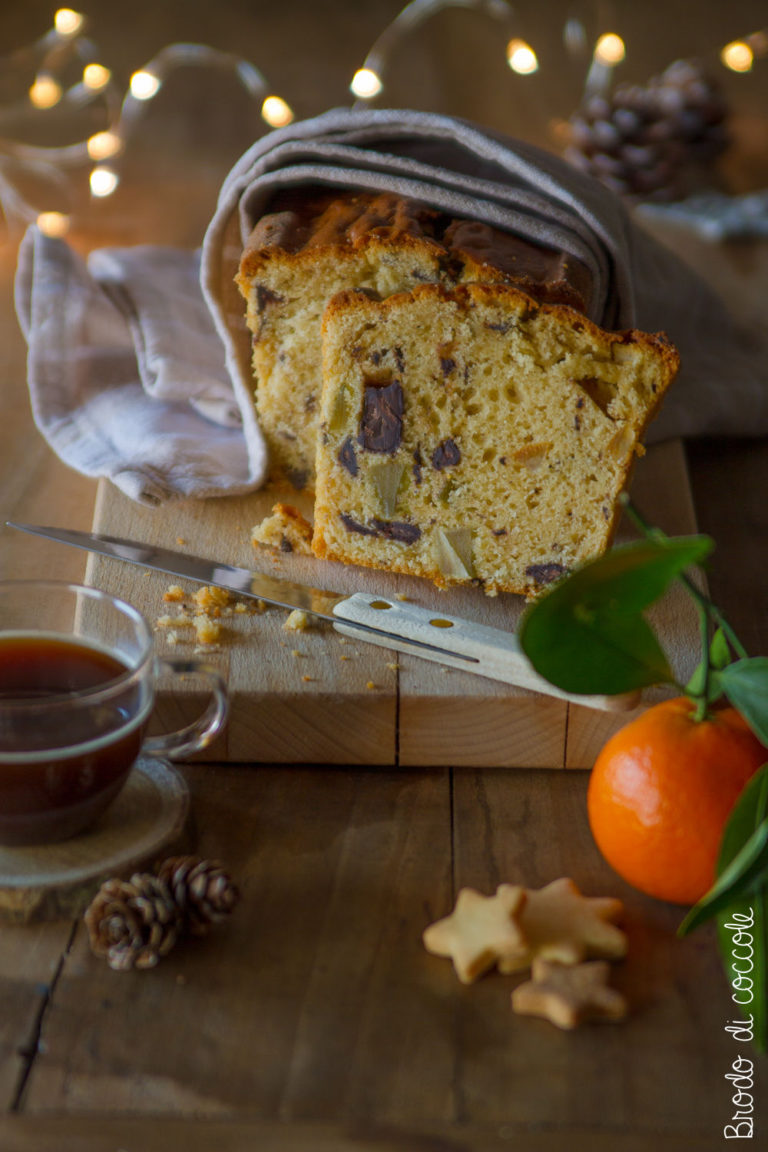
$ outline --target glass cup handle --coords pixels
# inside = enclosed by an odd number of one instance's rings
[[[175,732],[145,738],[142,748],[144,753],[165,755],[177,759],[199,751],[208,746],[224,726],[228,712],[228,695],[225,681],[216,668],[202,661],[191,659],[168,659],[158,660],[157,675],[165,673],[183,678],[190,676],[198,677],[206,682],[211,691],[212,697],[206,709],[197,720]]]

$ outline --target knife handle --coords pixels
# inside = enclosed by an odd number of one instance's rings
[[[332,612],[340,621],[333,626],[343,634],[499,681],[526,688],[591,708],[606,711],[623,711],[636,707],[640,701],[640,692],[611,695],[580,695],[563,692],[537,673],[521,649],[515,633],[479,624],[410,603],[364,593],[356,593],[336,604]]]

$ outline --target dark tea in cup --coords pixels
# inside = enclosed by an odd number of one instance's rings
[[[15,846],[50,843],[69,838],[88,828],[104,812],[122,788],[141,750],[179,756],[203,748],[223,725],[226,712],[226,691],[218,673],[199,661],[157,661],[147,623],[133,607],[98,590],[54,581],[0,582],[0,845]],[[156,678],[160,672],[204,677],[214,696],[204,716],[180,732],[148,738],[145,734],[154,702]]]
[[[0,796],[0,839],[7,844],[65,839],[96,818],[115,797],[139,754],[148,718],[146,704],[136,684],[131,682],[130,669],[110,652],[73,639],[33,634],[0,635],[0,703],[14,702],[11,722],[8,708],[0,708]],[[72,707],[76,695],[88,699],[88,706]],[[125,681],[125,688],[115,691],[115,682]]]

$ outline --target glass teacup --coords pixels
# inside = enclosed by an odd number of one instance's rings
[[[198,659],[160,660],[155,653],[151,627],[134,607],[100,590],[75,584],[44,580],[0,581],[0,845],[24,845],[49,843],[73,837],[93,824],[120,792],[140,752],[180,759],[204,748],[223,727],[227,711],[227,690],[218,670]],[[151,737],[146,734],[159,676],[202,678],[213,696],[206,710],[195,722],[174,733]]]

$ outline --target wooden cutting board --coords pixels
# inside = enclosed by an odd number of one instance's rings
[[[569,768],[590,767],[604,740],[633,714],[600,712],[342,637],[322,622],[303,632],[285,631],[286,612],[272,607],[260,614],[226,617],[220,644],[204,651],[228,679],[232,710],[226,732],[198,759],[293,764],[434,765]],[[301,507],[301,494],[286,495],[267,490],[244,497],[185,502],[155,511],[134,504],[106,481],[99,487],[94,530],[175,548],[339,592],[365,591],[404,595],[418,604],[508,630],[515,627],[524,606],[522,598],[505,594],[491,599],[474,587],[441,591],[424,581],[252,547],[249,532],[281,497]],[[696,531],[683,447],[676,441],[652,447],[636,467],[632,491],[634,501],[651,523],[674,535]],[[87,580],[133,603],[153,623],[176,608],[162,599],[172,579],[112,560],[90,556]],[[680,681],[685,681],[698,661],[698,625],[695,610],[682,590],[675,589],[649,614]],[[156,713],[157,727],[168,730],[188,721],[201,706],[200,692],[189,685],[170,691],[161,686]],[[196,647],[192,628],[175,628],[177,643],[169,643],[169,628],[156,628],[159,654],[187,657]],[[661,694],[655,688],[645,702]]]

